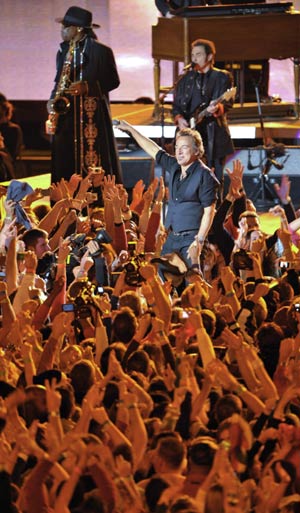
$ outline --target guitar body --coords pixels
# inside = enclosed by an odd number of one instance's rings
[[[200,105],[194,112],[193,116],[190,118],[189,125],[190,123],[190,128],[195,129],[196,126],[200,124],[205,117],[209,114],[208,109],[208,107],[202,109],[203,105]],[[209,104],[212,105],[216,105],[219,103],[223,103],[230,100],[235,98],[237,89],[236,87],[232,87],[226,91],[220,96],[211,103]]]

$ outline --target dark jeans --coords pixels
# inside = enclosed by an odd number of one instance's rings
[[[194,240],[195,237],[199,230],[188,230],[180,233],[170,231],[170,232],[160,254],[164,255],[170,253],[176,252],[180,254],[180,255],[185,261],[188,267],[190,267],[192,263],[190,259],[189,259],[187,255],[187,251],[189,247]]]

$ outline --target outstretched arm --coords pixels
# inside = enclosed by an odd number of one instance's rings
[[[119,124],[117,126],[119,129],[129,133],[134,138],[141,148],[153,158],[155,158],[159,150],[161,150],[161,147],[155,143],[155,142],[143,135],[131,125],[127,122],[123,120],[120,120]]]

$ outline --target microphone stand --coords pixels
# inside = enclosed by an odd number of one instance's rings
[[[259,165],[254,167],[260,167],[259,182],[249,198],[253,201],[258,210],[265,210],[279,203],[279,199],[274,191],[270,186],[268,182],[268,174],[273,164],[278,169],[282,169],[283,165],[276,162],[273,158],[272,148],[268,149],[267,140],[265,132],[264,124],[258,87],[259,86],[255,85],[255,91],[258,108],[258,112],[263,142],[263,146],[259,149],[264,151],[264,155],[260,154],[260,161]],[[248,169],[253,169],[253,166],[248,165]],[[250,164],[250,157],[249,162]]]
[[[162,88],[160,89],[164,92],[160,95],[159,99],[160,103],[160,120],[161,132],[160,145],[164,150],[165,140],[165,99],[168,94],[174,91],[174,86],[170,87]],[[163,223],[165,222],[166,212],[166,199],[164,196],[163,203]],[[165,185],[166,172],[167,171],[163,168],[162,168],[162,177]]]

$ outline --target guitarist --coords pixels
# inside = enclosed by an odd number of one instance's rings
[[[234,147],[231,138],[225,113],[233,106],[233,97],[228,101],[213,101],[219,98],[233,86],[233,76],[227,71],[218,69],[214,67],[215,56],[216,52],[214,43],[204,39],[198,39],[192,43],[190,68],[179,80],[175,87],[174,102],[172,111],[176,125],[180,129],[190,126],[195,127],[201,135],[204,145],[206,161],[209,167],[214,168],[215,174],[221,184],[219,192],[219,203],[222,199],[223,183],[223,171],[226,157],[234,152]],[[199,123],[197,120],[204,109],[206,113]]]

